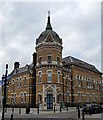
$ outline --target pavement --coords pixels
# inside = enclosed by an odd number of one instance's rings
[[[20,114],[14,113],[14,120],[49,120],[47,119],[51,120],[82,120],[82,112],[81,113],[81,118],[79,119],[78,118],[78,114],[76,110],[68,110],[70,111],[65,111],[59,112],[61,111],[55,111],[55,114],[54,111],[40,111],[40,114],[35,113],[29,114]],[[103,120],[103,119],[101,119],[101,114],[96,114],[88,115],[90,114],[85,114],[85,120],[99,120]],[[5,120],[10,120],[11,116],[11,114],[10,113],[6,113],[5,116]],[[0,115],[0,119],[2,115],[2,114],[1,112]]]

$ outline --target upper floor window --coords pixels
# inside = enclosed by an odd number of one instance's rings
[[[65,84],[66,84],[67,87],[68,85],[68,81],[69,83],[68,79],[68,75],[66,78]]]
[[[50,71],[48,71],[48,83],[51,83],[52,81],[52,72]]]
[[[58,55],[57,60],[58,65],[60,63],[60,59]]]
[[[12,88],[13,90],[15,86],[14,85],[14,80],[12,80]]]
[[[40,65],[42,61],[42,57],[40,56],[38,61],[39,63]]]
[[[19,82],[19,87],[23,86],[22,85],[22,82],[20,77]]]
[[[79,75],[78,76],[77,74],[76,79],[79,80]]]
[[[43,73],[39,72],[38,77],[38,82],[39,84],[42,80],[42,74]]]
[[[25,76],[24,78],[24,86],[26,86],[27,82],[27,78]]]
[[[52,59],[51,54],[48,54],[48,63],[51,63],[52,61]]]
[[[12,80],[12,84],[14,84],[14,80]]]
[[[60,72],[58,72],[57,77],[58,77],[57,80],[58,78],[58,83],[60,83]]]
[[[19,79],[17,77],[17,81],[16,86],[18,89],[19,85]]]

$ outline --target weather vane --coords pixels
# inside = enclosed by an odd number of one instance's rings
[[[50,9],[48,12],[48,16],[50,16]]]

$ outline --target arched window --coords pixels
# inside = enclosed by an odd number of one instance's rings
[[[68,75],[66,78],[66,82],[65,83],[67,87],[68,85],[68,81],[69,83],[68,79]]]
[[[42,57],[40,56],[38,61],[39,63],[40,65],[42,61]]]
[[[69,93],[67,91],[66,96],[66,102],[69,102]]]
[[[60,59],[58,55],[57,60],[58,65],[60,63]]]
[[[58,81],[56,82],[60,83],[60,72],[59,71],[57,75],[57,79]]]
[[[24,103],[26,103],[26,92],[24,92]]]
[[[42,80],[42,73],[40,71],[38,74],[38,82],[39,84]]]
[[[52,81],[52,72],[50,71],[48,71],[48,83],[51,83]]]
[[[23,93],[21,91],[20,96],[20,102],[23,103]]]
[[[60,101],[61,94],[59,93],[58,92],[57,99],[58,104]]]
[[[40,93],[38,96],[38,100],[40,104],[42,101],[42,97]]]
[[[48,63],[51,63],[52,62],[52,58],[50,52],[48,55]]]

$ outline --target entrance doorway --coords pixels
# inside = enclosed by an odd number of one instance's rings
[[[47,94],[47,109],[53,109],[53,95],[51,94]]]

